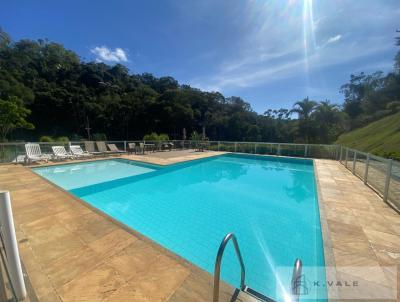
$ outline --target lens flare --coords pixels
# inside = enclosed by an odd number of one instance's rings
[[[290,295],[287,291],[286,287],[278,275],[275,270],[275,265],[271,255],[269,251],[267,243],[263,237],[259,229],[255,227],[253,227],[253,231],[257,239],[257,243],[258,243],[266,259],[271,271],[274,272],[274,276],[276,277],[276,284],[277,282],[276,288],[279,289],[279,293],[277,291],[277,294],[279,294],[283,296],[284,297],[290,297]]]
[[[302,17],[303,25],[303,43],[304,53],[305,71],[308,76],[309,64],[309,60],[310,54],[316,50],[315,27],[313,15],[313,0],[304,0],[303,5]]]

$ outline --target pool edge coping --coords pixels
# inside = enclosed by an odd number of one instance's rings
[[[320,221],[323,246],[325,266],[325,272],[327,280],[336,280],[336,273],[333,273],[332,270],[327,270],[327,267],[335,267],[336,269],[336,264],[333,251],[333,246],[330,233],[328,221],[326,213],[324,199],[321,190],[321,185],[317,167],[317,159],[313,159],[313,167],[317,192],[317,202],[319,210],[319,215]],[[328,297],[328,301],[335,300],[339,297],[340,299],[340,293],[337,288],[332,287],[328,287],[327,292]],[[331,298],[335,296],[335,299]],[[334,274],[334,276],[331,275]]]

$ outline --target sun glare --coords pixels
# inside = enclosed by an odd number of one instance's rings
[[[303,20],[303,45],[304,51],[305,71],[308,75],[309,63],[309,57],[311,52],[316,49],[315,30],[314,20],[313,15],[313,0],[304,0],[303,3],[302,22]]]

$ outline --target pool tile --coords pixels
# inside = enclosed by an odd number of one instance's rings
[[[89,243],[89,247],[96,252],[99,256],[103,258],[107,258],[117,253],[125,248],[138,239],[131,234],[121,229],[117,229],[106,235],[96,240]]]
[[[175,292],[177,289],[190,274],[190,270],[179,264],[168,256],[160,255],[155,262],[151,264],[145,272],[130,280],[130,283],[135,285],[137,290],[147,297],[151,297],[153,301],[164,301],[171,296],[171,293]]]
[[[109,220],[105,219],[98,214],[93,212],[88,214],[74,218],[66,222],[66,228],[72,231],[76,231],[79,235],[79,236],[85,243],[89,243],[101,238],[106,235],[118,229],[118,227],[114,223]]]
[[[35,252],[43,265],[46,265],[55,260],[65,255],[74,250],[78,250],[84,248],[84,243],[74,234],[69,234],[47,242],[34,246]]]
[[[76,302],[81,301],[101,301],[107,298],[117,291],[122,286],[126,283],[119,273],[110,266],[103,264],[90,271],[68,283],[63,286],[57,291],[61,297],[63,302],[67,302],[72,301]]]
[[[21,228],[26,234],[28,239],[32,245],[36,245],[45,243],[51,241],[55,240],[64,236],[71,235],[72,233],[66,229],[63,225],[59,223],[52,217],[45,217],[45,218],[37,220],[28,224],[22,225]]]
[[[99,256],[91,249],[86,247],[78,250],[74,250],[63,256],[49,263],[44,269],[51,279],[54,286],[58,288],[67,283],[71,281],[80,275],[84,274],[88,272],[95,267],[101,264],[105,260]]]
[[[348,252],[341,251],[334,248],[334,253],[335,261],[341,265],[337,267],[337,271],[358,277],[366,280],[372,282],[385,286],[389,286],[390,285],[386,279],[386,276],[383,270],[380,266],[378,260],[371,257],[367,258],[366,257],[362,257],[358,254],[352,254]]]
[[[129,246],[120,251],[108,260],[107,261],[108,265],[112,266],[117,270],[128,280],[133,279],[145,273],[145,271],[161,256],[161,252],[149,244],[141,240],[137,240],[129,245]]]
[[[371,243],[374,244],[391,247],[392,248],[400,249],[400,236],[395,235],[379,231],[377,231],[373,229],[366,228],[365,231],[366,235]]]

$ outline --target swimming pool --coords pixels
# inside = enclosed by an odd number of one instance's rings
[[[283,266],[291,267],[296,258],[300,258],[305,266],[324,266],[323,248],[313,164],[311,160],[231,154],[162,167],[118,159],[36,168],[32,170],[104,212],[207,271],[213,273],[216,254],[221,241],[227,233],[233,232],[237,237],[246,267],[246,284],[270,297],[281,300],[285,291],[290,292],[290,276],[280,276],[277,268]],[[225,252],[222,264],[222,279],[236,287],[240,284],[240,268],[230,242]],[[318,294],[320,298],[325,298],[325,293],[323,289]]]

